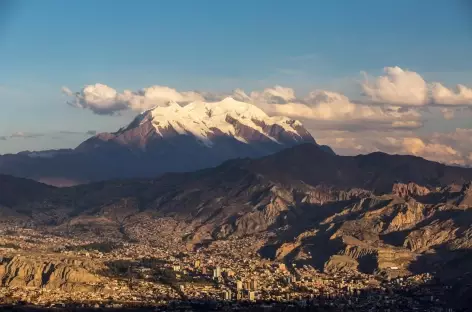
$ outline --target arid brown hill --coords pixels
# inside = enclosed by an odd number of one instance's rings
[[[447,166],[417,157],[376,153],[362,156],[350,157],[334,155],[312,144],[304,144],[257,160],[243,159],[228,161],[217,167],[188,173],[170,173],[154,179],[107,181],[67,188],[54,188],[33,182],[4,176],[0,178],[10,191],[0,193],[4,221],[43,228],[61,235],[94,235],[120,240],[157,240],[165,232],[155,230],[168,223],[172,234],[192,244],[219,239],[272,232],[272,237],[261,250],[263,256],[309,263],[324,271],[357,270],[369,273],[390,271],[400,273],[421,271],[427,268],[432,270],[457,259],[458,250],[469,250],[472,220],[470,210],[471,187],[465,182],[472,180],[472,169]],[[29,196],[21,196],[24,186],[29,190]],[[15,200],[16,193],[22,200]]]

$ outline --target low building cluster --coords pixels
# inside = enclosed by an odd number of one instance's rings
[[[341,310],[372,308],[378,311],[451,311],[443,299],[447,286],[436,285],[430,274],[393,278],[357,273],[324,274],[308,264],[302,265],[272,261],[261,258],[257,252],[257,247],[264,238],[255,236],[243,238],[215,241],[206,246],[190,248],[185,244],[174,241],[157,244],[124,242],[114,245],[112,250],[101,251],[90,247],[99,248],[96,242],[39,233],[31,230],[16,229],[3,233],[0,240],[0,252],[7,257],[25,253],[30,257],[55,257],[60,261],[69,262],[73,259],[84,259],[95,264],[90,270],[100,278],[100,282],[93,285],[95,291],[72,291],[66,288],[49,289],[46,285],[42,287],[20,287],[4,285],[0,289],[0,304],[27,303],[43,306],[83,306],[106,307],[139,306],[174,306],[206,304],[215,304],[227,308],[248,306],[255,304],[274,306],[282,304],[300,306],[321,306]]]

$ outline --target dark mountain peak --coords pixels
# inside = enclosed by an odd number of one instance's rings
[[[343,189],[360,188],[380,193],[390,193],[394,184],[399,183],[408,184],[412,182],[418,185],[429,187],[445,186],[454,183],[464,183],[472,178],[472,169],[449,166],[426,160],[419,157],[404,155],[391,155],[383,153],[375,153],[366,155],[350,156],[338,156],[324,151],[322,147],[311,144],[301,144],[272,155],[252,161],[249,166],[251,169],[275,180],[282,180],[287,183],[298,181],[314,186],[322,184],[332,186]]]

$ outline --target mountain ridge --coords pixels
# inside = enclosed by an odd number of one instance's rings
[[[128,125],[112,133],[100,133],[86,140],[74,149],[42,152],[25,152],[0,156],[0,173],[29,178],[60,186],[64,186],[117,178],[154,177],[166,172],[178,172],[191,171],[215,166],[230,158],[245,157],[258,158],[304,142],[317,145],[315,140],[299,121],[283,117],[270,117],[254,105],[227,98],[221,101],[212,103],[194,102],[182,107],[176,103],[171,103],[166,107],[156,107],[140,114]],[[323,147],[326,151],[333,152],[327,147]]]
[[[291,182],[296,179],[311,185],[316,185],[320,183],[333,184],[339,187],[353,188],[354,187],[365,188],[379,193],[391,191],[392,186],[396,181],[405,183],[414,182],[421,185],[428,185],[432,187],[450,184],[454,182],[462,184],[472,179],[472,169],[445,165],[440,163],[409,155],[393,155],[382,153],[373,153],[364,155],[350,156],[333,155],[324,152],[318,147],[307,144],[302,144],[296,147],[284,150],[278,153],[253,160],[252,168],[265,175],[275,177],[280,171],[282,175],[275,178],[283,180],[285,174],[290,173]],[[312,164],[294,168],[293,163]],[[321,162],[318,166],[317,161]]]
[[[74,235],[96,239],[97,235],[112,240],[135,240],[146,242],[159,241],[163,232],[170,233],[176,238],[192,246],[233,238],[266,235],[260,253],[265,257],[311,265],[322,271],[331,272],[356,270],[370,274],[406,274],[431,270],[445,264],[444,269],[453,267],[456,250],[472,248],[472,244],[468,238],[472,232],[470,224],[472,203],[472,169],[447,166],[419,158],[394,155],[380,155],[381,159],[375,162],[379,154],[360,156],[340,156],[330,154],[311,144],[299,145],[259,159],[239,159],[227,161],[217,167],[182,173],[168,173],[153,179],[141,179],[105,181],[67,188],[54,188],[32,181],[4,176],[0,176],[0,187],[3,179],[12,191],[0,192],[0,210],[8,226],[15,225],[37,228],[58,235]],[[21,193],[23,184],[32,190],[32,196],[24,197]],[[367,173],[358,175],[367,163],[371,164]],[[332,167],[343,169],[342,175],[331,172]],[[415,166],[417,171],[409,172]]]

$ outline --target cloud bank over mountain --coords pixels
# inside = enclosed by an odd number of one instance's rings
[[[363,154],[380,151],[392,154],[398,154],[413,155],[444,163],[465,166],[472,166],[472,129],[466,129],[458,128],[450,132],[434,132],[430,134],[423,135],[410,131],[378,131],[372,132],[368,135],[363,132],[333,131],[326,131],[318,132],[317,141],[321,144],[329,145],[334,150],[340,154],[351,155]]]
[[[460,140],[468,141],[464,134],[471,130],[459,128],[454,131],[445,133],[438,132],[420,133],[425,123],[432,115],[447,121],[472,113],[472,88],[459,84],[454,88],[450,88],[439,82],[426,80],[420,73],[396,66],[385,67],[382,76],[373,77],[364,72],[364,79],[358,85],[358,98],[352,99],[341,93],[325,90],[315,89],[304,95],[297,94],[293,88],[278,85],[260,90],[246,91],[238,88],[231,92],[181,91],[168,86],[154,85],[134,91],[129,90],[119,91],[109,86],[99,83],[84,86],[80,91],[74,92],[63,86],[63,91],[69,98],[67,103],[75,108],[87,109],[98,115],[115,115],[127,110],[141,112],[157,106],[166,106],[175,102],[182,106],[195,102],[218,102],[229,96],[238,101],[254,104],[270,115],[275,116],[279,115],[301,120],[306,127],[321,143],[332,146],[337,152],[351,154],[381,151],[392,153],[411,154],[442,162],[464,165],[472,164],[472,151],[467,144],[460,144]]]

